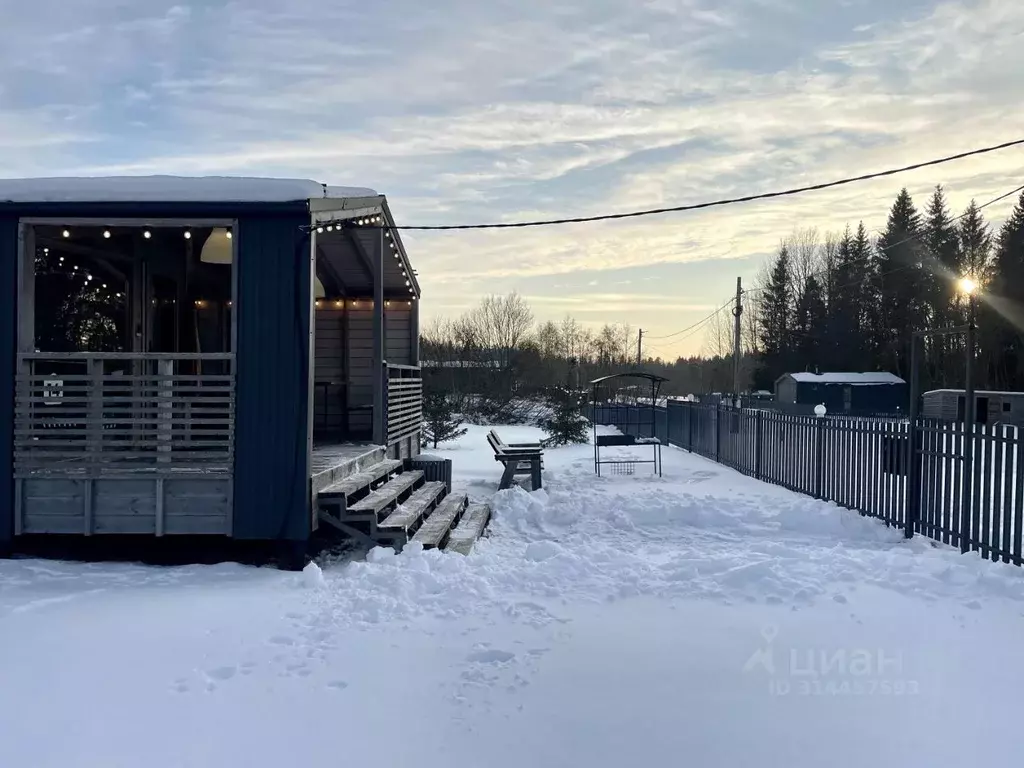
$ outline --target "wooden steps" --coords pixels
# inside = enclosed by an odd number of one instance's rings
[[[461,521],[451,532],[444,550],[469,555],[475,541],[479,539],[490,519],[491,511],[489,507],[483,504],[474,504],[469,506],[463,515]]]
[[[395,459],[393,460],[385,460],[373,465],[366,469],[343,479],[321,490],[318,495],[321,503],[331,504],[343,500],[347,503],[350,497],[369,487],[374,483],[400,469],[404,465],[401,460]]]
[[[400,496],[419,482],[424,476],[423,471],[411,471],[400,474],[381,487],[371,492],[365,497],[347,508],[348,515],[371,515],[375,518],[384,510],[396,502]]]
[[[458,522],[466,508],[467,498],[464,494],[451,494],[427,518],[413,537],[412,541],[420,542],[426,548],[433,548],[442,546],[448,536],[453,525]]]
[[[395,543],[404,544],[411,529],[417,526],[425,514],[443,494],[446,489],[445,484],[441,482],[428,482],[416,491],[381,523],[377,527],[382,534],[393,534],[399,541]]]

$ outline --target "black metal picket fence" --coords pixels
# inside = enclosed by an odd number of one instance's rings
[[[590,418],[600,424],[614,425],[627,434],[660,438],[663,442],[703,456],[755,478],[840,505],[880,519],[893,526],[968,550],[978,551],[983,557],[1022,565],[1024,521],[1024,430],[1008,425],[975,425],[973,440],[973,459],[969,476],[964,478],[963,461],[967,440],[962,424],[918,418],[914,435],[907,419],[834,416],[799,416],[758,409],[740,409],[669,400],[667,406],[655,408],[654,435],[650,434],[650,406],[607,404],[591,406]],[[647,413],[641,418],[633,414],[642,408]]]

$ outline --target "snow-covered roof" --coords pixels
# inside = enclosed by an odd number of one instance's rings
[[[990,396],[1007,396],[1024,397],[1024,392],[1016,391],[975,390],[975,395]],[[938,389],[925,392],[924,395],[947,393],[961,395],[965,394],[965,389]]]
[[[902,384],[906,383],[903,379],[891,373],[885,372],[833,372],[818,374],[806,372],[797,372],[789,374],[794,380],[800,383],[865,385],[881,385]]]
[[[379,194],[370,188],[328,186],[312,180],[244,177],[121,176],[117,177],[86,177],[11,179],[0,179],[0,202],[30,203],[127,202],[289,202],[321,198],[338,199],[375,197]]]

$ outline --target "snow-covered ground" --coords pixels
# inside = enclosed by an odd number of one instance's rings
[[[664,450],[665,476],[594,477],[590,446],[548,451],[543,492],[498,492],[490,534],[469,557],[408,549],[400,556],[377,549],[364,561],[330,564],[302,575],[231,565],[168,568],[23,560],[0,562],[0,765],[37,768],[83,766],[474,766],[766,765],[770,766],[973,765],[988,744],[1012,744],[1018,726],[1024,666],[1019,648],[1024,624],[1024,571],[915,539],[910,543],[873,520],[757,482],[675,448]],[[485,441],[486,428],[474,428],[457,444],[436,452],[454,459],[456,484],[480,499],[493,496],[501,471]],[[537,429],[509,426],[498,430],[507,443],[538,439]]]

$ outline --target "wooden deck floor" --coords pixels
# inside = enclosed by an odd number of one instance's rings
[[[384,448],[368,443],[346,443],[342,444],[322,443],[314,443],[310,472],[314,495],[323,488],[343,479],[347,476],[384,459]]]

